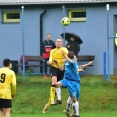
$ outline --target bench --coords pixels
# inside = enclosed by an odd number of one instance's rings
[[[25,61],[25,70],[29,70],[29,67],[40,67],[40,73],[43,73],[43,69],[44,65],[43,64],[43,60],[44,60],[42,56],[32,56],[26,55],[25,57],[24,55]],[[15,65],[18,67],[23,67],[23,58],[24,57],[20,56],[20,64]],[[35,62],[39,62],[39,64],[30,64],[31,61]]]
[[[88,64],[87,63],[94,60],[95,59],[95,55],[78,55],[78,63],[82,65],[84,64]],[[81,72],[80,71],[80,75],[86,74],[84,73],[86,72]],[[93,67],[95,65],[92,64],[87,67]],[[86,68],[84,68],[84,71],[85,71]]]
[[[44,65],[43,66],[43,60],[44,60],[42,56],[26,56],[24,57],[25,61],[25,66],[34,67],[43,67]],[[23,59],[22,55],[20,58],[20,64],[19,64],[15,66],[22,67]],[[36,61],[40,62],[40,64],[29,64],[30,61]],[[41,63],[41,62],[42,62],[42,63]]]
[[[78,62],[83,62],[83,64],[85,64],[90,61],[93,61],[95,59],[95,55],[78,55]],[[92,64],[90,65],[88,66],[95,66]]]
[[[25,58],[25,64],[26,70],[30,68],[28,67],[40,67],[42,70],[44,66],[43,64],[43,60],[44,60],[42,56],[31,56],[27,55],[23,58]],[[81,61],[87,63],[85,62],[91,61],[95,59],[95,56],[93,55],[78,55],[78,62]],[[20,58],[20,64],[16,65],[18,67],[22,67],[23,65],[22,66],[23,60],[22,55]],[[40,63],[38,64],[30,64],[28,63],[32,61],[36,61]],[[92,66],[94,65],[89,65]]]
[[[95,59],[95,56],[93,55],[78,55],[78,61],[91,61]]]

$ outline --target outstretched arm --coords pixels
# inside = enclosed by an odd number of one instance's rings
[[[84,72],[84,70],[82,69],[78,69],[77,72]]]
[[[81,68],[79,69],[82,69],[92,64],[94,62],[92,61],[91,61],[86,64],[78,66]]]

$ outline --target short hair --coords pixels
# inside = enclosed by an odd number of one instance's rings
[[[7,67],[8,66],[10,65],[10,59],[4,59],[3,61],[3,65]]]
[[[57,39],[60,39],[62,42],[62,39],[61,38],[57,38],[56,41],[55,41],[56,43]]]
[[[69,51],[68,56],[70,59],[74,59],[74,52],[73,51]]]
[[[46,36],[48,35],[52,36],[51,35],[50,33],[47,33]]]

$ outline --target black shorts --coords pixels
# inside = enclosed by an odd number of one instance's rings
[[[61,70],[55,67],[51,66],[50,69],[51,76],[56,76],[57,77],[57,81],[59,81],[63,79],[64,75],[64,71],[59,71]]]
[[[0,99],[0,108],[8,108],[12,107],[12,104],[10,99]]]

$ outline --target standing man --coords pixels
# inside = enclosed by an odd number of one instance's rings
[[[46,113],[46,112],[50,105],[54,105],[63,103],[61,101],[61,90],[62,89],[58,88],[55,87],[57,82],[58,81],[62,79],[63,79],[64,73],[64,71],[61,71],[58,67],[56,63],[55,64],[54,60],[57,60],[60,65],[63,66],[65,57],[63,55],[61,51],[63,50],[67,56],[68,52],[67,48],[63,47],[62,46],[62,39],[58,38],[55,43],[56,47],[55,49],[51,50],[50,55],[49,61],[47,62],[50,66],[51,64],[50,73],[51,71],[52,82],[50,90],[50,97],[48,102],[45,106],[45,107],[42,112],[45,113]],[[55,92],[56,92],[58,100],[55,102]]]
[[[47,76],[47,65],[48,67],[47,63],[48,59],[49,61],[50,52],[54,47],[55,49],[55,45],[54,41],[51,40],[51,34],[48,33],[46,36],[46,40],[44,40],[42,47],[43,54],[44,62],[44,74],[43,78],[46,78]]]
[[[14,71],[13,71],[9,69],[10,67],[10,60],[8,59],[4,59],[3,62],[3,66],[5,67],[1,68],[0,69],[0,117],[3,117],[4,111],[5,109],[6,116],[4,117],[10,117],[10,109],[12,106],[12,101],[11,103],[12,98],[14,98],[15,93],[16,95],[16,77]]]

